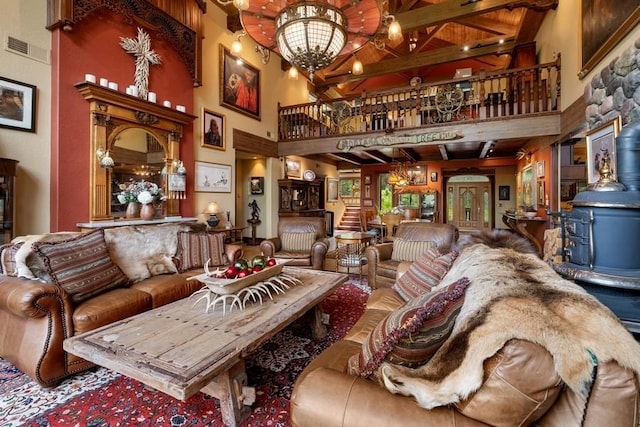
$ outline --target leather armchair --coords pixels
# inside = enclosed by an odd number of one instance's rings
[[[432,241],[442,253],[449,252],[453,244],[457,241],[459,234],[457,227],[449,224],[444,224],[425,222],[408,221],[400,223],[395,234],[394,239],[399,238],[412,241]],[[368,282],[372,289],[376,289],[382,287],[390,287],[395,283],[396,275],[400,262],[392,259],[393,245],[393,241],[366,247],[365,254],[367,260],[368,276]]]
[[[289,265],[296,266],[306,266],[319,270],[323,269],[324,260],[328,247],[328,243],[326,237],[326,226],[324,217],[280,217],[277,230],[277,237],[264,240],[260,243],[260,249],[264,256],[278,258],[291,259]],[[297,251],[287,250],[283,246],[282,237],[284,233],[306,233],[311,232],[315,233],[315,239],[309,248]]]

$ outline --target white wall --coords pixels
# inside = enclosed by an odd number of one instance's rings
[[[16,235],[43,233],[49,231],[50,221],[49,209],[50,203],[50,134],[51,122],[50,118],[51,92],[51,65],[12,53],[0,47],[0,76],[36,86],[36,132],[32,133],[4,128],[0,128],[0,157],[19,160],[16,184]],[[3,38],[1,45],[4,45],[4,39],[8,34],[43,49],[51,51],[51,34],[46,28],[47,0],[3,0],[0,15],[0,34]],[[77,191],[87,191],[86,184]]]

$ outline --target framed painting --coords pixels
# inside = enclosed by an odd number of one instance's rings
[[[2,127],[29,132],[35,132],[36,96],[36,86],[20,82],[6,78],[0,76],[0,127]]]
[[[224,116],[209,110],[203,108],[202,119],[202,137],[201,146],[214,149],[222,150],[226,150],[225,139],[225,120]]]
[[[537,209],[537,195],[536,197],[537,186],[535,172],[533,163],[522,169],[522,176],[521,180],[522,186],[522,190],[521,201],[523,209]]]
[[[264,177],[251,177],[250,180],[250,194],[253,195],[264,195]]]
[[[222,45],[220,45],[220,104],[225,107],[253,118],[257,120],[261,120],[260,101],[260,71],[241,58],[233,55]]]
[[[617,172],[615,139],[620,131],[621,127],[621,118],[619,116],[614,119],[595,128],[587,133],[586,138],[587,160],[587,181],[589,184],[598,182],[600,178],[599,170],[602,165],[604,157],[608,154],[609,160],[609,165],[611,169],[611,178],[617,180]]]
[[[301,165],[300,161],[289,159],[285,159],[285,176],[289,178],[300,178],[301,176]]]
[[[508,185],[502,185],[500,186],[499,187],[499,200],[504,201],[510,200],[510,186]]]
[[[614,1],[606,0],[581,0],[581,28],[582,68],[578,75],[582,79],[640,22],[640,0],[618,0]]]
[[[545,175],[545,162],[543,159],[542,161],[538,161],[536,164],[536,174],[537,178],[543,178]]]
[[[207,162],[195,161],[195,192],[208,192],[231,193],[231,166],[229,165],[209,163]]]
[[[339,193],[338,189],[339,185],[339,179],[337,178],[327,178],[327,201],[330,202],[337,202]]]

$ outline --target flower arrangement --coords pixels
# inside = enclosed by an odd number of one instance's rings
[[[159,203],[166,200],[166,196],[160,187],[155,183],[143,180],[139,181],[130,180],[128,184],[118,184],[121,191],[117,196],[119,202],[124,204],[131,202],[138,202],[142,204]]]

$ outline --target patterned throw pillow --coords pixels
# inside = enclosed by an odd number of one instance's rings
[[[417,367],[426,363],[448,338],[454,325],[457,316],[463,304],[465,291],[470,282],[468,278],[464,277],[449,285],[424,295],[389,314],[376,325],[362,345],[361,351],[350,358],[348,365],[349,374],[365,377],[375,375],[377,370],[381,363],[385,361],[409,367]]]
[[[228,260],[224,250],[225,233],[215,233],[178,231],[178,244],[176,256],[179,271],[184,272],[196,268],[203,268],[208,259],[212,260],[208,264],[213,267],[220,266],[227,264]]]
[[[17,276],[16,254],[18,250],[19,250],[23,243],[22,242],[14,244],[6,244],[0,247],[0,267],[1,269],[0,274],[8,276]]]
[[[280,237],[283,251],[296,252],[303,252],[310,251],[313,244],[316,240],[315,236],[315,232],[283,232]]]
[[[420,295],[430,291],[433,287],[437,286],[446,274],[459,253],[453,251],[446,254],[441,254],[435,245],[429,249],[417,258],[409,267],[406,272],[399,277],[392,287],[406,302]]]
[[[129,286],[130,281],[118,266],[112,261],[104,237],[104,229],[98,229],[68,240],[53,242],[33,242],[33,251],[41,258],[44,265],[53,282],[65,290],[71,297],[74,302],[80,302],[113,288]]]
[[[407,261],[411,262],[415,261],[418,257],[429,249],[435,245],[432,241],[413,241],[400,238],[393,239],[393,245],[391,258],[392,260],[402,262]]]

